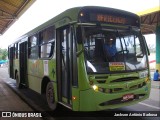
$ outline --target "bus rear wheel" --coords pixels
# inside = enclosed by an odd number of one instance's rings
[[[57,102],[55,101],[55,97],[54,90],[52,82],[48,82],[46,89],[46,98],[48,105],[51,110],[55,110],[57,106]]]
[[[15,78],[16,76],[16,85],[18,89],[19,87],[19,89],[23,87],[21,86],[19,76],[17,71]]]

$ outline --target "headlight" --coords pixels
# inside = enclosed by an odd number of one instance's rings
[[[148,71],[142,71],[144,72],[139,72],[139,78],[143,78],[148,77]]]
[[[111,93],[113,91],[111,89],[103,88],[96,86],[98,85],[94,85],[92,86],[93,90],[97,92],[97,91],[105,93]]]
[[[92,88],[96,91],[98,91],[98,86],[97,85],[93,85]]]

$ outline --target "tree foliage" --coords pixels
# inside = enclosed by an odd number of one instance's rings
[[[0,47],[0,60],[6,60],[7,58],[8,53],[7,49],[1,49]]]

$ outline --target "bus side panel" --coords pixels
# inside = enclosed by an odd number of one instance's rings
[[[50,81],[52,81],[56,82],[56,75],[55,71],[56,72],[55,68],[56,64],[54,60],[28,60],[28,80],[29,88],[39,93],[41,93],[42,80],[45,76],[49,78]],[[56,90],[56,84],[54,84],[54,90]]]
[[[41,93],[41,84],[43,76],[42,69],[43,71],[43,62],[44,61],[40,60],[29,59],[28,62],[28,84],[29,88],[39,93]]]
[[[79,111],[80,107],[80,93],[78,88],[74,88],[73,86],[72,91],[72,106],[73,106],[72,110],[75,111]]]
[[[13,68],[14,72],[13,70],[14,74],[13,78],[15,79],[16,78],[15,74],[16,76],[16,70],[19,74],[19,59],[14,59],[13,66]]]
[[[57,82],[56,69],[56,59],[50,59],[52,60],[48,60],[48,61],[48,65],[45,65],[45,61],[47,61],[47,60],[44,60],[43,63],[43,68],[44,68],[42,72],[44,75],[46,68],[45,70],[45,66],[48,66],[48,69],[47,67],[50,81],[53,81],[54,93],[55,93],[54,96],[55,94],[54,98],[55,96],[55,101],[58,101],[57,88]]]
[[[28,82],[29,88],[37,92],[37,93],[41,93],[41,83],[42,79],[31,75],[28,75]]]

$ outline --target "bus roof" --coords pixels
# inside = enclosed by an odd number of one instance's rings
[[[134,18],[139,19],[138,15],[137,15],[133,13],[118,9],[104,7],[94,6],[85,6],[81,7],[76,7],[68,9],[65,11],[56,16],[44,23],[37,27],[25,34],[18,38],[16,42],[15,43],[21,39],[22,39],[27,36],[29,36],[33,34],[37,33],[42,30],[52,25],[55,25],[56,27],[57,28],[62,26],[61,23],[64,25],[63,23],[65,22],[68,23],[72,21],[76,22],[80,22],[79,19],[79,14],[82,12],[86,13],[93,12],[97,12],[108,13],[112,14],[121,15],[125,17],[130,17]],[[66,19],[69,21],[64,21],[62,20]]]

